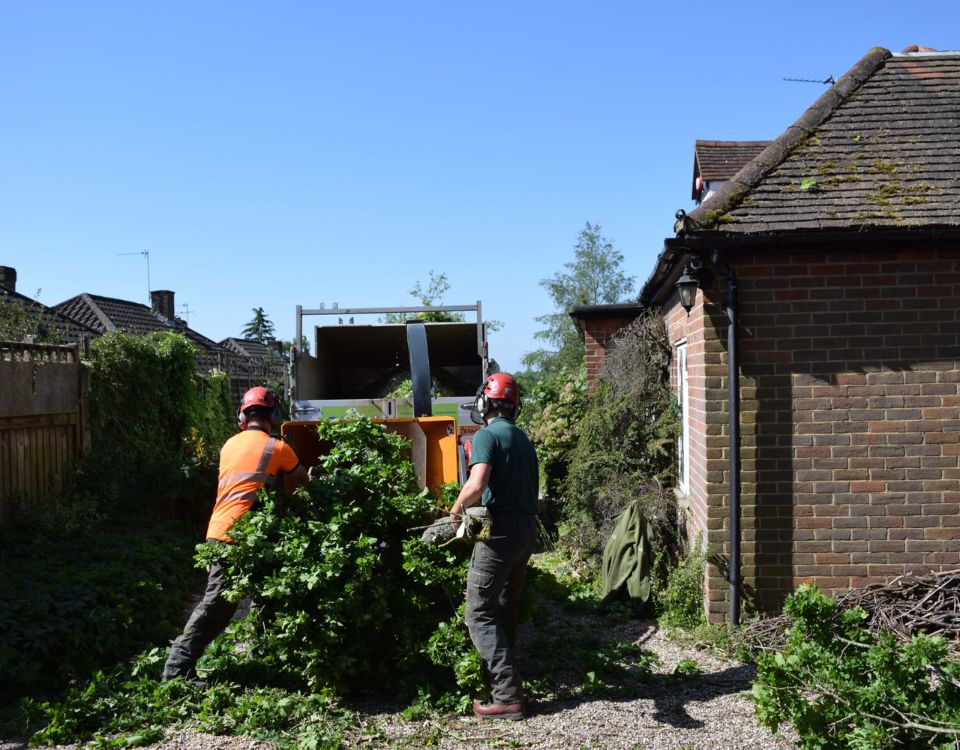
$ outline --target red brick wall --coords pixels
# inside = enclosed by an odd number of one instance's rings
[[[739,278],[741,381],[741,459],[744,598],[746,606],[775,611],[798,584],[811,580],[830,593],[908,572],[960,567],[960,248],[939,251],[769,254],[728,257]],[[703,454],[695,485],[691,477],[689,533],[705,529],[712,560],[707,569],[707,605],[711,620],[721,620],[726,610],[724,571],[728,543],[726,314],[721,280],[686,319],[675,305],[664,308],[671,340],[677,341],[701,320],[703,336],[702,360],[688,354],[692,388],[695,369],[703,370],[703,404],[696,442]]]
[[[725,458],[725,423],[719,422],[715,394],[726,366],[713,323],[705,313],[710,311],[710,305],[704,306],[704,294],[698,293],[697,303],[688,314],[680,305],[676,295],[662,310],[669,339],[674,349],[685,341],[687,348],[689,415],[689,481],[686,493],[678,490],[678,502],[685,524],[685,532],[691,549],[699,544],[703,547],[716,543],[720,536],[720,523],[716,499],[710,497],[717,492],[718,483],[723,482],[723,468],[718,468],[718,460]],[[726,583],[716,567],[708,566],[705,582],[706,592],[705,603],[718,602],[717,607],[721,607]],[[676,357],[670,377],[676,387]]]
[[[597,380],[604,372],[606,350],[609,343],[619,331],[633,321],[633,318],[610,318],[606,319],[587,319],[583,320],[587,385],[591,389]]]

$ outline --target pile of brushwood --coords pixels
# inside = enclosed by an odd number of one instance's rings
[[[759,651],[754,696],[759,722],[775,730],[782,722],[794,725],[804,749],[847,748],[858,750],[886,750],[896,748],[954,750],[960,743],[960,654],[957,650],[960,620],[960,575],[956,571],[925,576],[904,576],[889,583],[852,591],[834,601],[807,584],[787,598],[783,616],[747,627],[746,636]]]
[[[307,747],[338,746],[339,699],[389,695],[454,710],[467,707],[470,695],[482,690],[481,664],[461,619],[468,549],[465,545],[440,548],[423,543],[413,528],[432,521],[445,501],[418,488],[406,440],[363,418],[320,424],[320,440],[332,448],[322,459],[322,471],[310,485],[288,496],[262,492],[258,505],[232,528],[233,545],[198,546],[197,561],[205,566],[217,561],[228,567],[231,583],[229,597],[237,601],[252,597],[257,606],[208,649],[197,669],[210,685],[205,691],[181,680],[159,681],[166,650],[163,643],[109,672],[96,673],[87,683],[73,687],[59,701],[24,701],[25,713],[33,744],[54,744],[96,738],[101,742],[128,745],[154,741],[167,726],[190,725],[213,732],[277,735]]]

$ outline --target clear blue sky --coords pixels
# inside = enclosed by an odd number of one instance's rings
[[[574,2],[59,2],[2,0],[0,10],[0,264],[18,268],[18,290],[51,305],[83,291],[147,302],[146,266],[142,257],[118,255],[150,249],[151,287],[175,290],[177,305],[189,304],[191,326],[215,340],[239,333],[256,306],[263,306],[283,338],[293,337],[296,304],[356,306],[410,305],[409,289],[432,270],[449,275],[448,304],[482,300],[486,316],[506,323],[491,339],[491,353],[506,370],[518,368],[522,354],[534,348],[535,317],[552,311],[540,282],[572,259],[575,237],[586,221],[598,223],[626,257],[625,269],[643,284],[680,207],[688,209],[695,139],[773,139],[825,90],[821,85],[783,82],[782,77],[839,78],[874,45],[897,51],[914,42],[943,50],[960,49],[960,4],[956,0],[708,3]]]

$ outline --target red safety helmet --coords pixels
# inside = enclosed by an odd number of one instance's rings
[[[276,395],[268,389],[262,386],[257,386],[250,389],[244,394],[237,412],[237,423],[240,430],[245,430],[248,425],[247,411],[252,408],[257,407],[270,410],[268,417],[272,427],[280,421],[280,406]]]
[[[512,418],[515,419],[520,412],[522,406],[519,395],[519,389],[513,377],[505,373],[496,373],[489,376],[483,384],[478,388],[475,400],[472,404],[467,404],[463,406],[471,408],[471,418],[474,423],[483,424],[486,416],[495,409],[501,409],[505,411],[512,411]]]

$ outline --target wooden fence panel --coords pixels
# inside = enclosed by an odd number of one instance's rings
[[[43,503],[61,491],[82,452],[84,415],[78,347],[0,342],[0,525],[9,523],[16,502]]]

